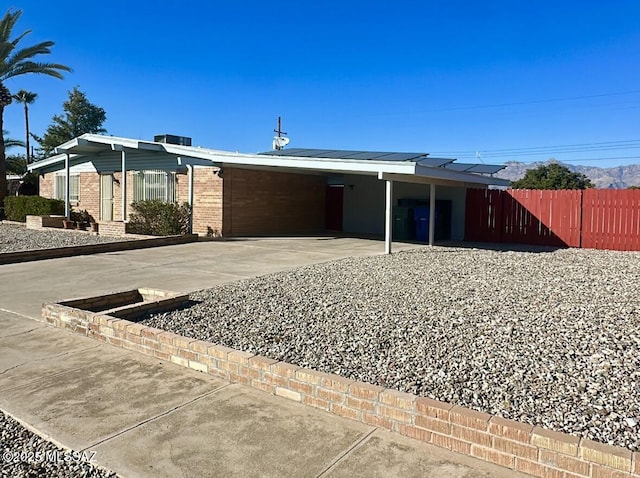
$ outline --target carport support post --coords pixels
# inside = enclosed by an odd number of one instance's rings
[[[436,188],[435,184],[431,183],[430,186],[430,198],[429,221],[429,236],[428,240],[429,242],[429,246],[434,246],[435,230],[435,211],[436,191],[435,193]]]
[[[65,215],[67,219],[70,219],[70,214],[71,210],[70,203],[70,153],[65,153],[65,195]]]
[[[126,152],[123,147],[121,151],[121,164],[122,178],[121,182],[122,202],[122,221],[125,222],[127,218],[126,213],[127,215],[127,186],[126,163]]]
[[[392,208],[393,186],[393,181],[389,180],[386,180],[386,187],[385,210],[385,254],[390,254],[392,247]]]

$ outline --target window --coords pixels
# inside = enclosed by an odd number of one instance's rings
[[[61,200],[65,200],[66,188],[66,175],[62,174],[55,175],[55,198]],[[73,175],[70,175],[70,202],[79,202],[80,182],[80,177],[77,173]]]
[[[171,203],[176,202],[176,173],[158,170],[148,170],[144,171],[135,171],[133,175],[133,201],[152,200],[160,200],[164,202]]]

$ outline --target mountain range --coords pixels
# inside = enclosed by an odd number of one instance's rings
[[[495,176],[502,179],[515,180],[521,179],[525,174],[527,170],[536,168],[543,165],[547,165],[554,162],[566,167],[572,171],[583,174],[589,178],[597,188],[623,189],[632,186],[640,186],[640,164],[634,164],[630,165],[605,168],[589,166],[567,164],[551,159],[545,162],[523,163],[515,161],[505,162],[506,168],[495,174]]]

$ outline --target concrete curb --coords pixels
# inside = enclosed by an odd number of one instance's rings
[[[139,249],[196,242],[199,240],[197,235],[193,234],[163,237],[144,239],[134,239],[126,241],[57,248],[5,253],[0,254],[0,265],[7,264],[25,262],[74,256]]]
[[[447,449],[539,477],[582,478],[615,477],[640,478],[640,453],[578,437],[537,427],[462,407],[313,370],[227,347],[189,338],[105,314],[86,311],[59,304],[43,304],[42,318],[51,325],[122,348],[135,351],[231,381],[244,384],[267,393],[302,403],[327,412],[385,429]]]

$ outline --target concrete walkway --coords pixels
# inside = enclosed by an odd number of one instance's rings
[[[224,282],[346,256],[380,253],[381,242],[352,239],[300,238],[198,243],[160,248],[0,266],[0,408],[64,447],[96,452],[95,462],[124,476],[172,477],[177,476],[287,476],[510,477],[523,475],[394,434],[312,409],[238,384],[233,384],[171,364],[116,348],[58,330],[37,321],[41,302],[144,286],[183,291],[209,287]]]

